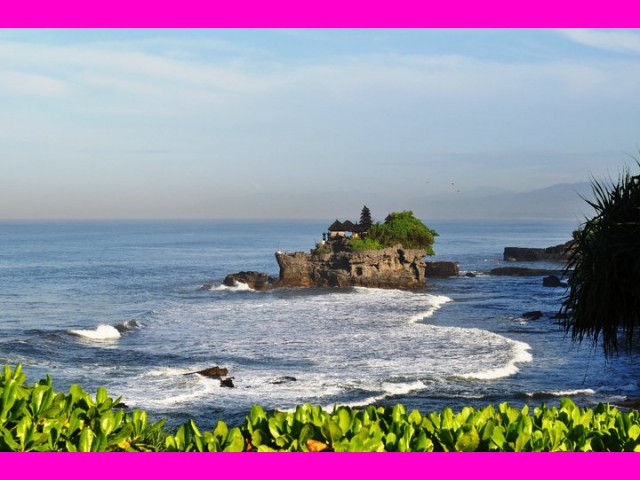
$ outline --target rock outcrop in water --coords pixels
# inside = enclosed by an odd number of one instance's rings
[[[351,251],[337,248],[330,252],[310,253],[300,252],[290,253],[276,252],[276,259],[280,268],[280,274],[275,286],[282,287],[362,287],[404,289],[418,289],[426,286],[424,257],[428,254],[425,250],[415,249],[404,249],[400,244],[386,249],[374,250]]]
[[[517,262],[543,261],[556,262],[566,262],[573,247],[573,241],[569,241],[569,242],[551,247],[545,248],[533,248],[511,247],[505,247],[503,254],[504,261]]]
[[[455,277],[459,276],[459,265],[457,262],[445,261],[431,261],[426,263],[425,272],[426,278],[438,278]]]
[[[243,271],[227,275],[223,281],[224,286],[234,287],[239,283],[245,284],[250,288],[254,290],[266,290],[272,288],[273,279],[267,273],[252,271]]]

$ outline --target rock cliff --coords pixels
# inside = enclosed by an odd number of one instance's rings
[[[326,253],[306,253],[302,252],[290,253],[276,252],[276,259],[280,268],[280,274],[275,286],[282,287],[363,287],[409,289],[425,288],[425,263],[423,259],[427,254],[426,250],[414,249],[404,249],[400,244],[386,249],[376,250],[352,251],[336,249]]]

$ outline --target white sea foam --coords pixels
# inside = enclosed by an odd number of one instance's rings
[[[527,343],[516,341],[511,341],[512,345],[512,355],[508,363],[500,367],[492,368],[485,370],[458,375],[462,378],[469,379],[488,380],[492,380],[509,376],[516,374],[519,370],[516,364],[531,362],[533,358],[530,352],[530,347]]]
[[[592,389],[588,388],[589,389],[560,390],[558,391],[546,391],[535,393],[527,393],[527,396],[531,397],[542,394],[543,395],[555,396],[562,397],[580,395],[592,395],[596,393],[596,391]]]
[[[121,336],[120,332],[114,327],[110,325],[100,325],[92,330],[69,330],[68,333],[87,339],[95,341],[110,341],[119,339]]]
[[[414,323],[423,319],[432,317],[435,312],[436,311],[441,308],[441,306],[453,300],[449,297],[443,296],[439,296],[427,294],[426,296],[430,305],[428,309],[420,313],[414,315],[409,318],[410,323]]]
[[[250,287],[247,283],[236,281],[236,284],[233,286],[229,286],[222,284],[218,286],[213,286],[208,290],[213,291],[228,291],[232,292],[253,291],[257,291]]]
[[[382,384],[383,389],[387,395],[404,395],[414,391],[421,390],[427,387],[423,382],[418,380],[419,381],[415,381],[406,383],[396,383],[386,382]]]
[[[179,375],[184,375],[188,373],[194,372],[196,370],[190,370],[179,368],[162,367],[156,369],[145,372],[142,376],[145,377],[171,377]]]

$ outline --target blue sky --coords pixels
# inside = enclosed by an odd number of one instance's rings
[[[426,196],[509,190],[519,192],[617,174],[623,164],[633,165],[640,141],[640,30],[146,30],[0,30],[0,218],[178,218],[337,217],[335,198],[343,198],[349,211],[365,203],[411,209],[410,199]]]

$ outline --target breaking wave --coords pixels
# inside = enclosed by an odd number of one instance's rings
[[[531,362],[533,358],[530,352],[530,347],[527,343],[511,340],[512,348],[512,356],[506,365],[500,367],[459,375],[461,378],[481,380],[493,380],[513,375],[519,372],[519,369],[516,364],[521,363],[526,363]]]
[[[86,339],[94,341],[112,341],[121,338],[121,334],[118,329],[110,325],[100,325],[94,329],[90,330],[69,330],[68,333]]]

